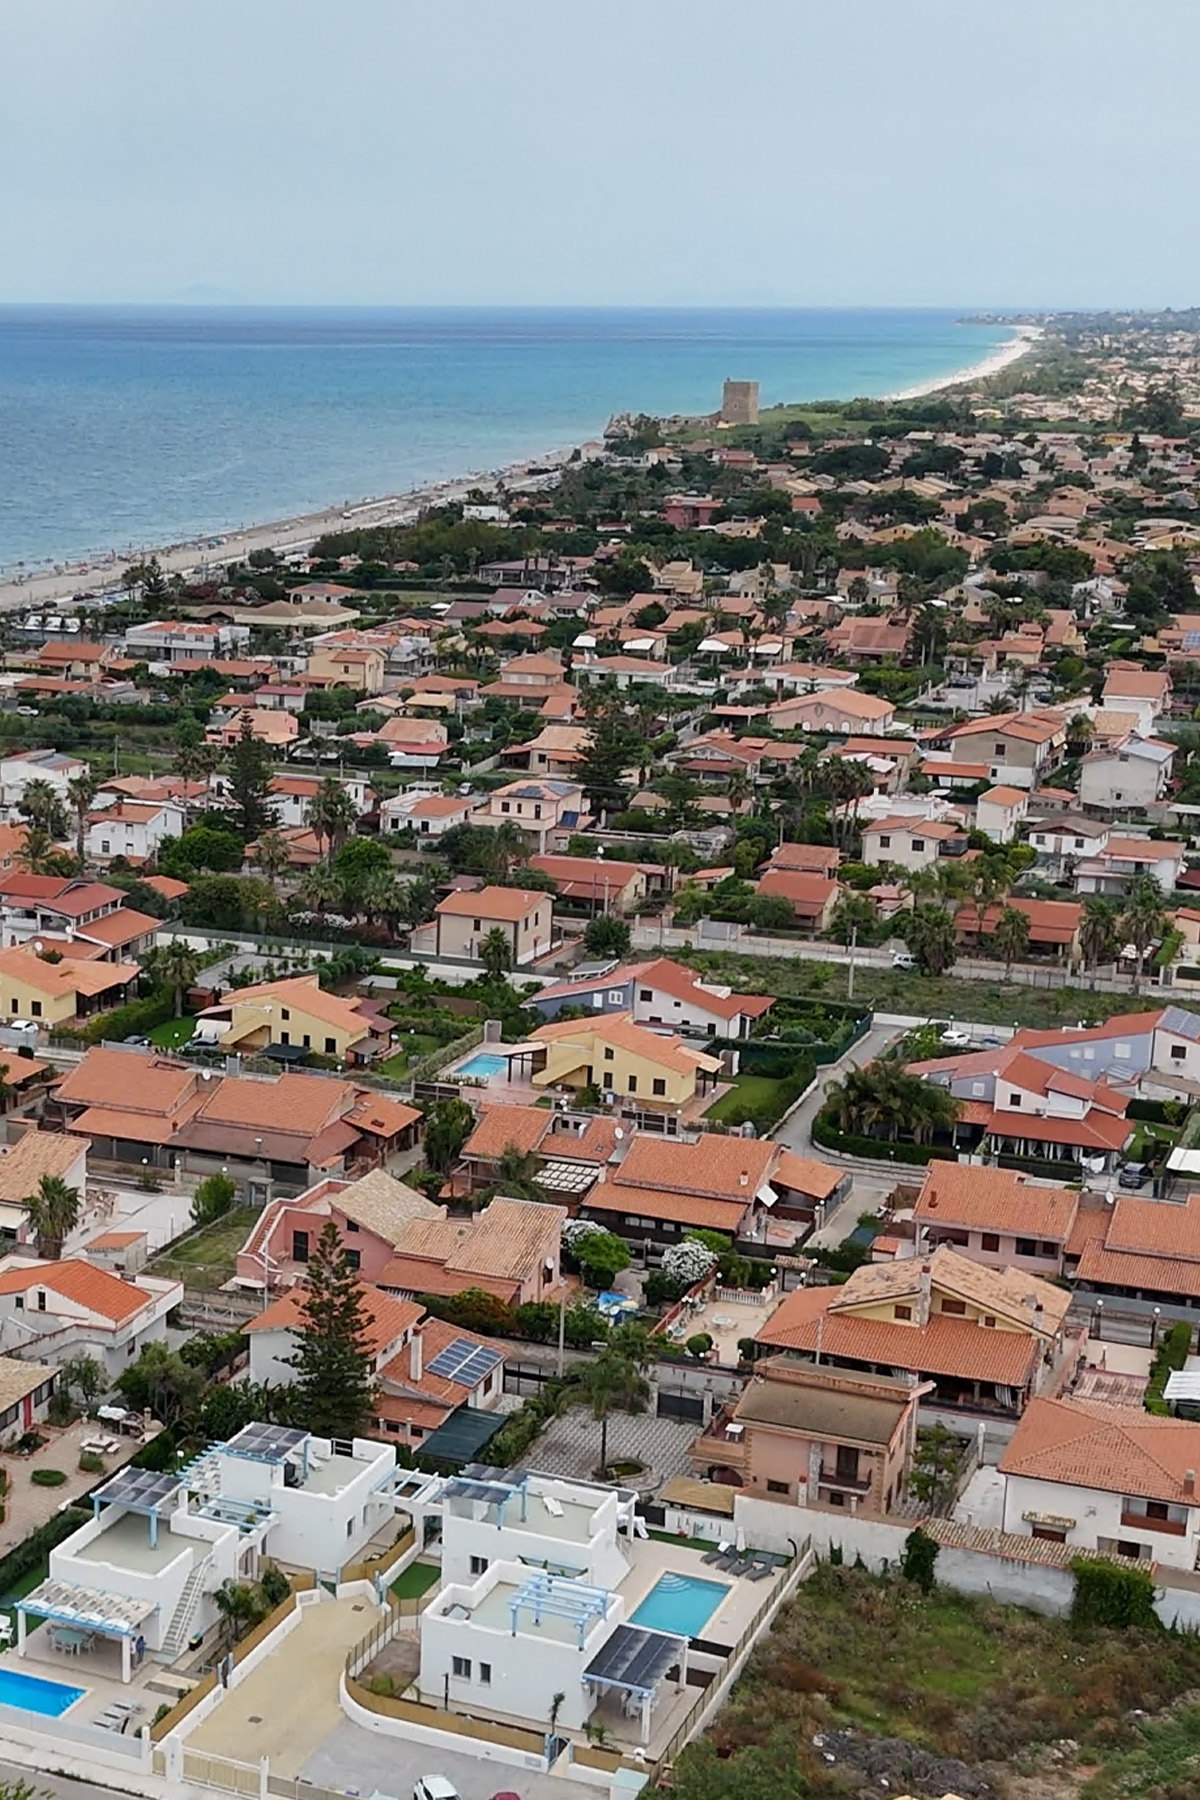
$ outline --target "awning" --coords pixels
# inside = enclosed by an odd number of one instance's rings
[[[473,1461],[508,1420],[505,1414],[464,1406],[459,1408],[421,1443],[419,1453],[422,1458],[430,1458],[461,1465]]]
[[[670,1670],[687,1652],[687,1639],[651,1629],[624,1623],[619,1625],[592,1659],[582,1674],[581,1681],[599,1689],[616,1689],[644,1696],[652,1694]]]
[[[94,1630],[107,1635],[128,1636],[135,1634],[144,1620],[158,1609],[158,1601],[91,1590],[50,1578],[15,1603],[20,1612]]]

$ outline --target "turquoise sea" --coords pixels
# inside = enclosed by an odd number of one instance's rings
[[[963,325],[952,311],[820,310],[678,310],[138,309],[0,308],[0,568],[165,543],[408,489],[597,436],[613,412],[691,413],[716,410],[724,377],[759,379],[763,403],[892,393],[972,366],[1011,338],[1003,326]]]

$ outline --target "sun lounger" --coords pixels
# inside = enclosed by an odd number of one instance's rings
[[[712,1566],[716,1564],[722,1558],[728,1555],[734,1546],[726,1543],[721,1543],[703,1555],[701,1563]]]
[[[716,1558],[712,1566],[723,1572],[731,1572],[738,1559],[738,1552],[734,1549],[729,1549]]]
[[[552,1495],[542,1495],[542,1503],[547,1513],[556,1518],[561,1518],[565,1515],[562,1503]]]
[[[747,1575],[753,1566],[752,1560],[743,1556],[737,1558],[728,1566],[727,1571],[731,1574],[737,1576]]]
[[[774,1565],[759,1562],[753,1565],[748,1572],[748,1578],[752,1583],[771,1577],[775,1572]]]

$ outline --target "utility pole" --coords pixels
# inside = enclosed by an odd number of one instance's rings
[[[565,1286],[562,1282],[560,1271],[560,1292],[558,1326],[557,1362],[556,1369],[557,1377],[560,1381],[564,1377],[565,1354],[565,1309],[566,1293]]]
[[[851,927],[851,938],[849,948],[847,991],[847,1001],[853,1000],[855,965],[854,959],[857,945],[858,929],[856,924]]]

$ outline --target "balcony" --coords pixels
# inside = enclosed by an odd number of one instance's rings
[[[869,1492],[872,1484],[871,1471],[859,1472],[852,1476],[837,1470],[822,1467],[819,1477],[819,1486],[864,1495]]]
[[[1174,1536],[1186,1536],[1186,1521],[1182,1519],[1152,1517],[1144,1513],[1123,1509],[1121,1515],[1121,1525],[1135,1530],[1146,1530]]]
[[[742,1470],[746,1469],[749,1458],[749,1448],[740,1425],[730,1425],[719,1420],[705,1433],[700,1435],[692,1442],[689,1459],[698,1467],[719,1466]]]

